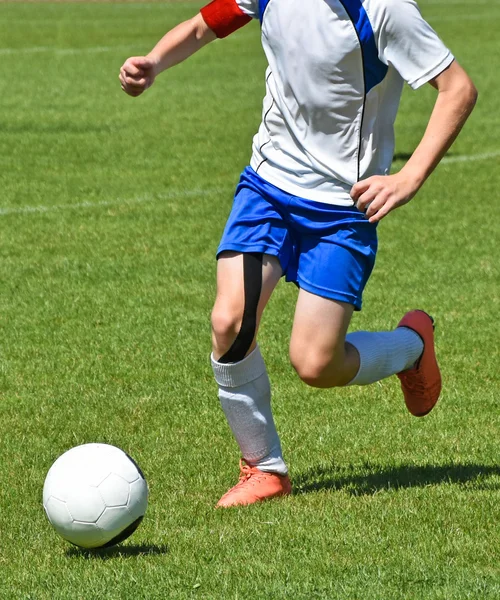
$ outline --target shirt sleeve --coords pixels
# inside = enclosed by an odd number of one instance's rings
[[[204,20],[210,29],[220,38],[226,37],[252,20],[252,18],[258,18],[258,4],[257,0],[214,0],[200,10]]]
[[[417,5],[414,0],[386,0],[380,3],[381,8],[375,18],[378,23],[378,40],[379,56],[383,62],[394,67],[413,89],[417,89],[444,71],[453,62],[454,57],[429,24],[423,18]]]

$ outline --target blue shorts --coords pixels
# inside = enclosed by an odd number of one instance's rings
[[[370,223],[363,213],[354,207],[335,206],[305,199],[286,193],[263,179],[248,166],[242,174],[235,195],[234,203],[217,252],[217,257],[225,251],[265,253],[278,257],[287,281],[292,281],[305,290],[316,295],[354,305],[356,311],[361,309],[363,290],[374,266],[377,247],[376,225]]]

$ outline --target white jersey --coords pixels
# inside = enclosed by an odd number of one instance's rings
[[[263,178],[286,192],[312,200],[338,205],[353,205],[349,192],[355,183],[370,176],[388,174],[394,153],[394,124],[405,80],[415,89],[437,76],[452,63],[454,58],[421,14],[414,0],[215,0],[201,11],[206,22],[219,37],[224,37],[253,18],[261,21],[263,46],[269,65],[266,75],[266,95],[264,101],[262,122],[253,142],[252,168]]]

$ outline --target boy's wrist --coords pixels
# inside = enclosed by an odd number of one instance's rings
[[[150,60],[153,64],[153,69],[155,76],[159,74],[163,70],[161,67],[161,57],[154,53],[155,52],[150,52],[150,53],[146,55],[146,58]]]
[[[417,190],[422,186],[427,179],[428,175],[424,169],[420,167],[416,167],[407,163],[399,172],[403,177],[410,181],[412,186]]]

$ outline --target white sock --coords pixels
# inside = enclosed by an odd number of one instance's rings
[[[271,395],[270,384],[265,365],[258,346],[253,352],[240,362],[229,364],[218,363],[211,355],[211,362],[215,378],[219,388],[219,396],[222,408],[245,461],[249,465],[257,467],[263,471],[287,474],[287,467],[283,460],[280,442],[271,411]]]
[[[370,384],[412,367],[421,355],[424,347],[422,340],[416,332],[406,327],[398,327],[394,331],[386,332],[368,332],[362,331],[351,333],[346,336],[346,342],[357,348],[360,358],[360,368],[356,376],[348,385],[365,385]]]

